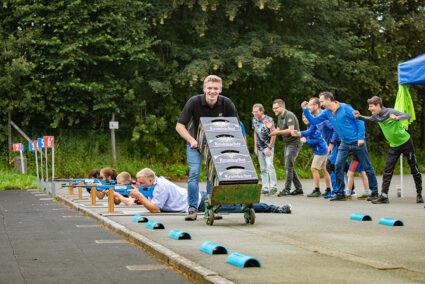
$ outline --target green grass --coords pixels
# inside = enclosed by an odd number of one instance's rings
[[[0,190],[15,189],[25,189],[36,188],[37,184],[36,177],[28,174],[24,175],[17,173],[8,167],[7,164],[4,163],[0,165],[1,172],[0,170]]]

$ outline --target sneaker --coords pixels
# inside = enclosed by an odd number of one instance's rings
[[[275,195],[277,192],[277,188],[273,188],[269,191],[269,195]]]
[[[346,199],[344,195],[340,195],[334,194],[336,195],[328,200],[333,201],[346,201]]]
[[[375,195],[373,192],[367,200],[368,201],[372,201],[379,198],[379,195],[375,193]]]
[[[316,190],[317,189],[313,190],[309,195],[308,193],[307,197],[320,197],[321,195],[321,194],[320,190]]]
[[[188,215],[185,217],[185,221],[195,221],[197,218],[197,213],[194,207],[190,207],[188,211]]]
[[[352,200],[352,190],[346,190],[345,192],[345,196],[347,200]]]
[[[388,197],[385,197],[381,195],[380,194],[379,198],[375,199],[371,201],[374,204],[384,204],[389,203],[389,201]]]
[[[301,189],[296,189],[294,190],[288,194],[292,195],[303,195],[303,190]]]
[[[326,189],[324,193],[323,192],[322,196],[326,196],[331,193],[331,190],[327,189]]]
[[[270,194],[269,193],[269,191],[267,190],[263,190],[262,189],[261,194],[266,195]]]
[[[417,194],[416,201],[416,203],[424,203],[424,201],[421,194]]]
[[[347,200],[352,200],[354,196],[356,196],[357,195],[355,191],[353,190],[346,190],[346,192],[345,196]]]
[[[324,196],[325,199],[333,198],[336,194],[337,193],[331,192]]]
[[[278,213],[289,214],[291,213],[292,205],[290,204],[286,204],[288,205],[285,205],[277,207],[276,208],[273,212],[274,213]]]
[[[369,198],[371,196],[369,195],[362,194],[362,195],[356,198],[359,200],[365,200]]]
[[[287,189],[284,189],[280,191],[277,195],[279,197],[283,196],[291,194],[289,193],[291,192]]]

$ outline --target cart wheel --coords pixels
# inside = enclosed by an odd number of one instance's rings
[[[249,222],[250,224],[254,224],[255,222],[255,212],[253,208],[250,208],[250,217]]]
[[[208,209],[208,217],[206,221],[207,226],[208,225],[211,225],[212,226],[214,222],[214,212],[212,208],[210,209]]]

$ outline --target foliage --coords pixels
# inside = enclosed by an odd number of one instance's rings
[[[113,111],[120,124],[119,132],[126,133],[119,142],[118,163],[130,161],[136,168],[150,161],[160,169],[166,169],[182,177],[185,161],[185,143],[174,130],[180,111],[189,97],[201,92],[203,78],[213,73],[223,77],[223,93],[234,101],[250,136],[251,107],[254,103],[261,102],[270,116],[272,99],[283,98],[289,110],[300,116],[300,103],[324,90],[332,90],[337,99],[351,104],[363,113],[368,114],[366,99],[374,95],[382,96],[385,106],[393,106],[397,89],[397,64],[423,53],[425,33],[425,4],[423,0],[358,0],[352,1],[314,0],[189,0],[83,1],[75,0],[53,1],[15,1],[5,0],[0,7],[0,154],[6,153],[6,126],[7,112],[12,111],[12,118],[18,125],[30,128],[50,128],[58,130],[85,129],[92,138],[77,137],[81,144],[65,149],[58,148],[58,157],[67,157],[57,169],[64,175],[82,175],[92,167],[110,164],[109,149],[109,134],[99,135],[95,131],[105,131]],[[417,148],[425,147],[425,86],[409,86],[417,114],[417,121],[409,128]],[[367,142],[372,155],[380,153],[387,146],[377,125],[367,125]],[[282,152],[275,151],[279,177],[284,176]],[[309,152],[302,150],[299,159],[303,168],[307,165]],[[69,151],[75,147],[82,156],[78,157]],[[306,166],[305,175],[310,175]]]
[[[2,100],[2,112],[13,110],[16,120],[17,114],[22,115],[21,124],[36,123],[58,127],[67,127],[77,125],[96,127],[105,123],[113,110],[118,115],[129,114],[128,105],[142,95],[133,89],[146,84],[143,73],[148,69],[148,64],[154,57],[150,47],[154,44],[153,36],[145,35],[149,25],[143,20],[148,4],[143,1],[85,1],[67,0],[63,1],[5,1],[0,9],[2,29],[0,33],[2,54],[1,62],[3,67],[0,73],[0,92],[6,100]]]

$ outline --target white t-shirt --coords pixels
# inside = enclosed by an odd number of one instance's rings
[[[187,189],[180,187],[163,177],[160,177],[155,179],[154,185],[155,187],[153,191],[152,196],[151,202],[158,207],[163,211],[170,212],[179,212],[186,213],[188,210],[188,198]]]

